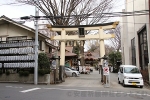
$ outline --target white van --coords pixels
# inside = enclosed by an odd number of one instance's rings
[[[133,65],[120,65],[119,71],[118,74],[118,81],[119,85],[121,82],[125,88],[126,85],[131,85],[140,86],[140,88],[143,88],[143,79],[141,74],[139,68]]]

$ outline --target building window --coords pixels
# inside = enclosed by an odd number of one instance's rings
[[[27,40],[27,36],[16,36],[14,37],[7,37],[6,41],[10,41],[17,40]]]
[[[134,37],[131,41],[131,45],[132,57],[132,64],[135,65],[136,65],[136,54],[135,43],[135,39]]]
[[[38,49],[41,50],[42,50],[42,41],[40,39],[38,42],[39,46]]]
[[[52,51],[52,48],[50,46],[49,48],[49,53],[53,52]]]
[[[147,37],[146,24],[138,33],[139,44],[138,42],[139,46],[139,60],[141,69],[144,70],[142,69],[147,69],[148,67],[149,60],[148,55],[148,50]]]

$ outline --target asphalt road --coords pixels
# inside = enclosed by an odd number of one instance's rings
[[[117,84],[116,78],[117,74],[111,73],[111,85],[109,88],[105,88],[100,82],[100,76],[97,71],[96,71],[88,75],[81,75],[80,77],[74,78],[67,78],[65,82],[60,84],[54,85],[39,85],[29,84],[9,83],[0,83],[0,100],[113,100],[135,100],[139,99],[146,100],[150,100],[150,90],[146,88],[141,89],[136,87],[123,87],[119,84]]]
[[[11,84],[1,83],[0,86],[0,100],[78,100],[84,100],[82,99],[89,100],[112,100],[110,99],[119,100],[127,100],[125,99],[132,100],[142,99],[145,100],[150,100],[150,91],[148,90],[144,90],[140,89],[129,91],[131,90],[124,90],[104,88],[84,88],[74,87],[68,88],[70,87],[65,87],[45,85],[38,85],[20,84]]]

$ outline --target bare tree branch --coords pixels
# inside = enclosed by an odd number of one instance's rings
[[[109,43],[110,41],[111,43],[116,50],[120,50],[121,46],[121,31],[120,30],[121,28],[119,24],[116,28],[117,29],[114,29],[107,32],[110,33],[114,33],[115,34],[115,38],[113,38],[109,39]]]
[[[87,46],[88,51],[97,53],[98,55],[100,53],[99,42],[100,41],[88,41]],[[110,52],[115,50],[115,48],[106,44],[105,45],[105,53],[106,55],[110,53]]]
[[[116,1],[114,0],[37,0],[35,3],[35,0],[15,0],[19,3],[23,3],[31,5],[38,7],[41,12],[47,16],[52,16],[57,17],[55,16],[60,16],[63,18],[58,18],[52,19],[54,18],[49,18],[51,24],[56,25],[65,25],[80,24],[80,23],[85,21],[88,18],[86,17],[93,16],[97,18],[94,18],[88,19],[89,20],[88,24],[91,24],[102,23],[106,21],[107,21],[108,18],[102,18],[105,16],[101,13],[106,12],[110,12],[113,6],[113,1]],[[82,16],[77,16],[73,19],[70,19],[71,15],[84,15]],[[68,16],[69,18],[64,19],[63,16]]]

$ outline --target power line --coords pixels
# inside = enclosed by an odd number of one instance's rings
[[[121,23],[128,23],[135,24],[133,23],[135,22],[118,22]],[[150,24],[148,23],[135,23],[136,24]]]
[[[27,5],[24,3],[7,3],[5,4],[0,4],[0,6],[8,6],[6,5],[13,6],[18,6]]]
[[[84,18],[99,18],[99,16],[96,16],[96,17],[89,14],[84,14],[82,15],[78,15],[64,16],[25,16],[20,18],[21,20],[36,19],[42,20],[43,19],[74,19],[75,17]],[[102,13],[102,15],[106,15],[102,18],[107,17],[122,17],[131,16],[135,16],[148,15],[149,14],[149,10],[141,10],[141,11],[127,12],[120,12],[106,13]]]
[[[141,10],[141,11],[127,12],[119,12],[105,13],[98,13],[100,14],[107,15],[104,17],[118,17],[131,16],[136,15],[134,16],[145,15],[149,14],[149,10]],[[52,19],[60,18],[64,18],[69,19],[67,18],[71,19],[73,17],[80,17],[93,18],[97,18],[99,17],[89,16],[93,14],[83,14],[81,15],[71,15],[71,17],[67,16],[47,16],[43,17],[45,16],[40,16],[40,18],[54,18]],[[4,5],[14,5],[19,3],[8,3],[6,4],[1,4]],[[127,4],[132,2],[126,2],[128,3],[124,3]],[[36,18],[36,16],[32,16],[35,18]],[[24,4],[19,4],[22,5],[26,5]],[[131,1],[133,2],[136,0]],[[138,13],[140,14],[137,14]]]
[[[134,16],[145,15],[149,14],[149,10],[140,10],[140,11],[126,12],[117,12],[107,13],[103,13],[102,14],[106,16],[104,17],[119,17],[130,16]],[[97,13],[97,14],[101,14],[101,13]],[[90,17],[91,17],[91,16],[90,15]]]
[[[26,5],[24,2],[23,4],[17,3],[7,3],[3,4],[0,4],[0,6],[8,6],[6,5],[17,6]],[[133,0],[133,1],[121,4],[122,5],[115,6],[112,8],[116,8],[122,6],[126,4],[132,3],[132,2],[137,0]],[[17,4],[19,5],[16,5]]]
[[[7,5],[11,5],[16,4],[18,3],[7,3],[5,4],[1,4],[0,6]]]

